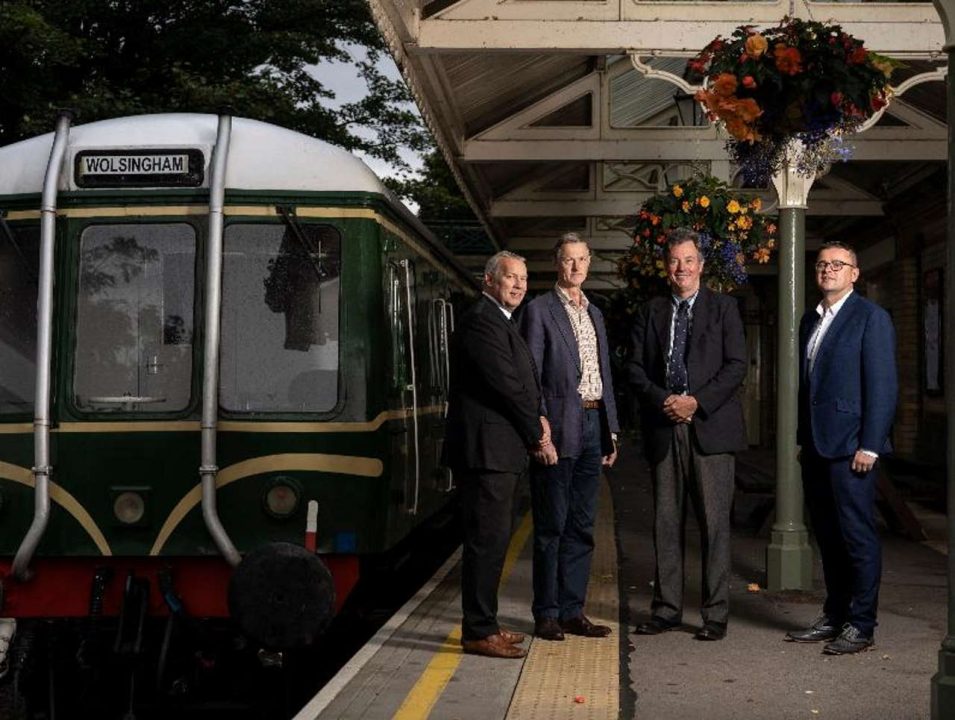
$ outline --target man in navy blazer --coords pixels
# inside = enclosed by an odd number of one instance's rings
[[[633,353],[629,366],[631,384],[639,400],[646,458],[652,467],[655,517],[654,530],[656,569],[650,620],[636,627],[637,634],[657,635],[682,625],[684,585],[684,529],[687,503],[692,501],[700,530],[703,559],[702,626],[695,635],[698,640],[717,641],[726,636],[729,609],[730,549],[730,513],[735,483],[735,452],[747,447],[739,390],[746,373],[746,343],[736,299],[709,290],[700,283],[704,265],[698,233],[688,228],[675,228],[668,232],[665,258],[671,293],[647,301],[637,314],[632,331]]]
[[[895,333],[888,312],[852,291],[860,273],[856,253],[843,242],[824,243],[815,264],[815,276],[823,300],[803,317],[800,327],[800,376],[798,442],[801,447],[802,478],[813,531],[821,554],[827,594],[822,615],[806,629],[789,632],[786,639],[799,642],[828,641],[823,650],[828,654],[846,654],[867,650],[873,643],[881,570],[881,548],[875,519],[876,473],[872,471],[879,455],[891,450],[889,435],[894,417],[898,390],[895,354]]]
[[[616,459],[616,434],[619,430],[611,376],[607,337],[602,315],[581,290],[588,273],[591,254],[587,243],[574,233],[566,233],[555,246],[554,253],[558,279],[554,289],[532,300],[521,313],[521,328],[539,372],[544,412],[551,426],[551,440],[560,459],[553,465],[547,465],[543,450],[532,454],[531,482],[534,535],[533,569],[535,636],[546,640],[563,641],[565,632],[588,637],[606,637],[611,627],[592,623],[583,612],[594,545],[593,530],[601,465],[611,466]]]

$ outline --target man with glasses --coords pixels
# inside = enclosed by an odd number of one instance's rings
[[[701,536],[703,579],[701,609],[703,624],[694,637],[702,641],[718,641],[726,636],[729,607],[730,553],[730,513],[735,484],[735,453],[747,447],[739,390],[747,370],[745,335],[736,299],[711,291],[700,283],[704,266],[698,233],[688,228],[676,228],[668,232],[665,256],[671,293],[651,299],[638,311],[633,328],[633,353],[629,366],[631,383],[639,399],[646,458],[652,468],[655,518],[654,533],[656,568],[650,619],[636,627],[637,634],[657,635],[682,626],[684,587],[684,530],[687,502],[692,502]]]
[[[803,317],[800,328],[800,374],[798,442],[801,447],[802,480],[813,529],[821,555],[827,594],[822,615],[806,629],[788,632],[786,639],[797,642],[826,642],[823,653],[839,655],[859,652],[872,647],[881,572],[881,548],[875,519],[876,475],[872,470],[880,454],[890,451],[889,434],[894,417],[898,390],[895,355],[895,333],[888,312],[852,291],[860,273],[855,251],[843,242],[824,243],[815,263],[815,280],[823,296],[819,305]]]
[[[557,281],[553,290],[532,300],[523,312],[521,328],[539,371],[544,406],[559,459],[554,465],[547,464],[543,448],[535,453],[531,471],[532,508],[534,523],[533,571],[535,635],[543,640],[562,641],[565,633],[589,637],[605,637],[611,633],[611,627],[593,623],[583,614],[594,544],[593,534],[600,466],[612,466],[616,457],[616,434],[619,429],[612,385],[606,332],[601,311],[589,301],[581,288],[588,274],[591,257],[589,246],[575,233],[566,233],[554,247]]]

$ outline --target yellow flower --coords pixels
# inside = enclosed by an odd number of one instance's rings
[[[750,203],[750,206],[754,211],[759,212],[762,206],[761,200],[759,197],[755,197]]]
[[[683,212],[689,212],[690,208],[690,203],[687,201],[683,201],[681,205]]]
[[[741,207],[737,200],[733,199],[727,203],[726,209],[730,214],[735,214],[740,212]]]
[[[758,58],[764,54],[768,48],[768,42],[765,37],[759,34],[752,34],[745,40],[745,47],[746,53],[755,58]]]
[[[656,260],[655,265],[658,269],[662,269],[664,268],[664,264],[662,260]]]
[[[710,200],[707,195],[702,195],[697,201],[700,206],[704,208],[708,208],[710,204]]]
[[[678,185],[674,185],[672,189],[673,195],[678,198],[682,196],[684,191],[683,191],[682,187]]]
[[[745,216],[740,216],[737,221],[737,226],[741,229],[747,230],[751,228],[753,223],[752,218]]]

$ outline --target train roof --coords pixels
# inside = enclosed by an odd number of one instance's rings
[[[374,173],[359,159],[343,149],[304,134],[259,121],[235,117],[233,121],[226,184],[226,188],[286,191],[362,191],[392,196]],[[206,165],[202,187],[208,187],[210,172],[209,164],[216,139],[218,116],[210,114],[173,113],[135,116],[103,120],[71,127],[69,145],[60,182],[60,191],[77,189],[72,171],[77,154],[86,151],[108,151],[114,149],[202,149]],[[0,195],[40,193],[53,140],[52,132],[0,148]]]

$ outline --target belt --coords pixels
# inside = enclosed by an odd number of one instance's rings
[[[582,405],[583,409],[588,410],[593,410],[600,409],[602,405],[602,400],[582,400]]]

